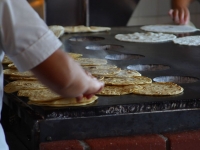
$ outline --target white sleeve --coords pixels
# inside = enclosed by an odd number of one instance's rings
[[[46,59],[62,45],[62,44],[59,40],[48,27],[45,23],[39,16],[31,7],[26,0],[0,0],[0,18],[1,36],[1,40],[4,52],[8,55],[15,64],[20,71],[24,71],[29,70],[36,66]]]

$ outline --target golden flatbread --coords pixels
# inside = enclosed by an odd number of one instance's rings
[[[63,97],[54,92],[49,89],[36,89],[34,90],[19,90],[18,92],[18,96],[30,97],[28,98],[32,101],[40,102],[49,101],[50,101],[58,99],[60,99]]]
[[[18,81],[14,81],[9,83],[5,86],[4,87],[4,91],[7,93],[11,93],[24,89],[42,89],[47,88],[47,87],[38,81],[30,81],[16,80]]]
[[[77,58],[76,61],[77,62],[81,65],[84,66],[94,66],[92,65],[96,66],[99,65],[103,65],[107,64],[107,60],[105,59],[91,58]]]
[[[82,57],[84,55],[77,53],[68,53],[69,56],[75,59],[76,58]]]
[[[14,63],[10,63],[9,65],[8,63],[8,68],[13,69],[17,69],[17,68]]]
[[[96,96],[91,97],[90,99],[84,98],[79,102],[77,102],[76,98],[65,98],[52,101],[46,102],[40,102],[28,101],[28,104],[36,105],[41,106],[47,106],[58,107],[73,106],[81,106],[90,104],[96,101],[99,98]]]
[[[14,63],[7,57],[9,56],[4,55],[4,57],[2,61],[2,64],[7,64]]]
[[[105,84],[110,85],[123,85],[138,84],[145,84],[152,83],[152,79],[144,76],[136,76],[132,77],[132,79],[130,78],[120,78],[116,77],[118,78],[112,77],[105,77],[103,81]]]
[[[182,93],[184,89],[180,86],[174,83],[170,82],[162,82],[164,83],[158,82],[154,82],[150,84],[147,84],[139,85],[143,88],[141,89],[133,89],[133,93],[135,94],[146,95],[163,96],[170,95],[176,95]]]
[[[141,89],[140,85],[135,85],[119,86],[108,86],[106,85],[102,90],[101,92],[97,93],[97,95],[123,95],[132,93],[133,89],[137,90]]]
[[[106,64],[106,65],[92,66],[82,66],[84,70],[85,69],[95,69],[93,68],[98,69],[106,69],[117,68],[117,66],[115,65]]]
[[[24,80],[33,81],[37,81],[38,79],[34,77],[22,77],[18,76],[20,77],[16,76],[11,76],[10,75],[9,80]]]
[[[23,72],[19,72],[18,70],[14,69],[6,69],[4,70],[3,71],[4,75],[14,76],[27,77],[32,77],[35,75],[33,73],[29,71]]]
[[[98,75],[94,76],[94,77],[101,81],[104,79],[104,76],[101,76]]]
[[[128,77],[141,76],[141,75],[138,71],[132,70],[128,70],[124,69],[126,70],[122,70],[118,73],[113,75],[106,75],[106,77]]]
[[[98,69],[95,68],[87,70],[88,71],[93,75],[96,76],[98,75],[99,76],[112,76],[120,72],[122,70],[120,68],[116,68],[104,69]]]

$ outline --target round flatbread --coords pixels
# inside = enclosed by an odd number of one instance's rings
[[[41,102],[46,101],[50,101],[58,99],[60,99],[63,97],[59,95],[49,89],[36,89],[34,90],[19,90],[17,95],[20,96],[29,97],[30,100],[33,101]]]
[[[162,82],[164,83],[158,82],[154,82],[150,84],[144,84],[140,86],[143,88],[137,89],[133,89],[133,93],[135,94],[146,95],[163,96],[172,95],[176,95],[182,93],[184,89],[180,86],[174,83],[170,82]]]
[[[33,73],[29,71],[21,72],[20,72],[16,69],[7,69],[3,70],[4,75],[12,76],[25,77],[32,77],[35,75]]]
[[[82,54],[76,53],[67,53],[69,56],[75,59],[83,56]]]
[[[28,81],[19,80],[11,82],[4,86],[4,91],[7,93],[11,93],[24,89],[42,89],[47,88],[47,87],[38,81]]]
[[[77,62],[81,65],[84,66],[94,66],[103,65],[107,64],[107,60],[105,59],[91,58],[77,58],[76,61]]]
[[[7,57],[9,56],[4,55],[4,57],[2,61],[2,64],[7,64],[14,63]]]
[[[200,36],[188,36],[179,38],[173,40],[174,43],[181,45],[195,46],[199,46],[200,44]]]
[[[94,69],[92,68],[101,69],[106,69],[117,68],[117,66],[115,65],[105,64],[107,65],[94,66],[83,66],[83,69],[87,69],[85,70],[90,69]]]
[[[145,33],[141,33],[135,32],[137,33],[129,34],[118,34],[114,37],[117,39],[121,41],[131,42],[135,42],[152,43],[165,42],[170,41],[176,38],[176,36],[172,34],[158,33],[149,32]]]
[[[125,86],[105,86],[102,90],[101,92],[97,93],[97,95],[123,95],[132,93],[133,89],[137,90],[141,89],[140,85],[129,85]]]
[[[38,81],[38,79],[34,77],[26,77],[14,76],[10,76],[9,79],[12,80],[23,80],[34,81]]]
[[[10,63],[9,65],[8,63],[8,68],[11,69],[17,69],[17,68],[14,63]]]
[[[89,27],[82,25],[78,25],[80,26],[65,26],[64,28],[66,33],[72,33],[87,32],[97,32],[108,31],[112,29],[108,27],[104,27],[94,26]]]
[[[141,29],[145,31],[153,32],[157,32],[170,33],[189,33],[198,31],[199,29],[196,28],[191,26],[183,25],[145,25],[147,26],[142,26]]]
[[[90,26],[89,30],[92,32],[99,32],[106,31],[110,31],[112,29],[110,27],[106,27],[94,26]]]
[[[112,76],[120,72],[122,70],[120,68],[116,68],[104,69],[98,69],[95,68],[87,70],[88,71],[93,75],[96,76]]]
[[[128,77],[141,76],[141,74],[137,71],[133,70],[129,70],[125,69],[126,70],[122,70],[118,73],[113,75],[105,75],[105,77]]]
[[[49,28],[55,35],[55,36],[59,38],[60,37],[63,35],[65,30],[63,26],[55,25],[51,25],[53,26],[49,26]]]
[[[90,99],[84,98],[79,102],[77,102],[76,98],[65,98],[52,101],[44,102],[40,102],[30,101],[32,100],[28,101],[28,104],[36,105],[41,106],[47,106],[58,107],[73,106],[81,106],[90,104],[96,101],[99,98],[96,96],[91,97]]]
[[[119,78],[112,77],[108,78],[104,78],[104,80],[103,80],[106,85],[130,85],[143,84],[152,83],[152,80],[150,78],[142,76],[137,76],[139,77],[135,77]]]

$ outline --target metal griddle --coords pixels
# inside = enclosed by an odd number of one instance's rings
[[[112,28],[111,32],[90,33],[66,34],[60,39],[63,43],[63,48],[68,52],[82,53],[83,57],[104,58],[109,54],[123,54],[144,56],[136,59],[112,60],[108,60],[108,64],[114,64],[124,69],[129,65],[162,65],[169,66],[169,69],[151,71],[153,70],[139,71],[142,75],[152,79],[163,76],[176,76],[190,78],[196,78],[195,82],[177,83],[184,88],[184,93],[176,96],[145,96],[132,94],[120,96],[100,96],[97,102],[86,106],[57,108],[51,107],[43,107],[27,105],[27,98],[16,97],[16,93],[10,94],[6,94],[7,99],[3,100],[21,120],[14,123],[18,125],[19,134],[22,134],[21,129],[25,135],[29,134],[31,138],[27,143],[32,143],[33,149],[37,149],[40,142],[52,141],[70,139],[80,139],[114,136],[121,136],[152,133],[160,133],[178,131],[200,129],[200,80],[200,46],[183,46],[172,43],[174,42],[152,43],[135,43],[118,41],[114,37],[116,34],[123,33],[143,32],[138,25],[135,27],[120,27]],[[189,35],[199,35],[200,32],[196,32]],[[5,83],[10,82],[5,79]],[[85,48],[94,48],[95,50]],[[96,50],[100,48],[101,50]]]

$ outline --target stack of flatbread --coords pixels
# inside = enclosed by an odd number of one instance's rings
[[[7,57],[9,56],[4,55],[4,57],[2,61],[2,64],[9,64],[13,62]]]
[[[28,100],[28,104],[43,106],[52,106],[56,107],[73,106],[77,106],[86,105],[92,103],[96,101],[98,97],[94,95],[91,99],[84,98],[79,102],[76,101],[76,98],[64,98],[61,96],[55,93],[49,89],[44,85],[38,81],[39,80],[35,77],[34,77],[33,73],[29,71],[23,72],[19,72],[13,62],[11,61],[6,57],[5,60],[6,60],[4,64],[8,64],[8,69],[3,70],[5,76],[10,80],[15,80],[13,81],[8,83],[4,88],[4,92],[8,93],[12,93],[17,92],[18,97],[19,96],[28,97],[29,101]],[[72,58],[76,59],[83,56],[81,55],[83,54],[74,53],[68,53]],[[103,78],[101,77],[97,77],[101,79]]]
[[[97,95],[120,95],[129,94],[134,93],[132,94],[149,95],[165,96],[168,95],[175,95],[179,94],[183,92],[183,88],[177,84],[168,82],[164,83],[158,83],[152,82],[152,79],[148,77],[142,76],[138,71],[134,70],[121,69],[115,65],[109,64],[107,64],[107,61],[103,59],[91,58],[81,58],[76,60],[78,62],[82,65],[83,69],[84,69],[92,74],[93,76],[98,77],[104,77],[100,80],[105,83],[105,86],[101,92],[97,93]]]
[[[64,98],[61,96],[55,93],[49,89],[44,85],[38,81],[19,80],[17,80],[7,84],[4,88],[4,92],[8,93],[12,93],[17,92],[18,97],[19,96],[28,97],[29,101],[28,102],[28,104],[30,104],[42,106],[65,107],[63,106],[77,106],[86,105],[94,102],[98,97],[96,96],[94,96],[91,98],[90,99],[84,98],[79,102],[77,102],[76,98]]]

